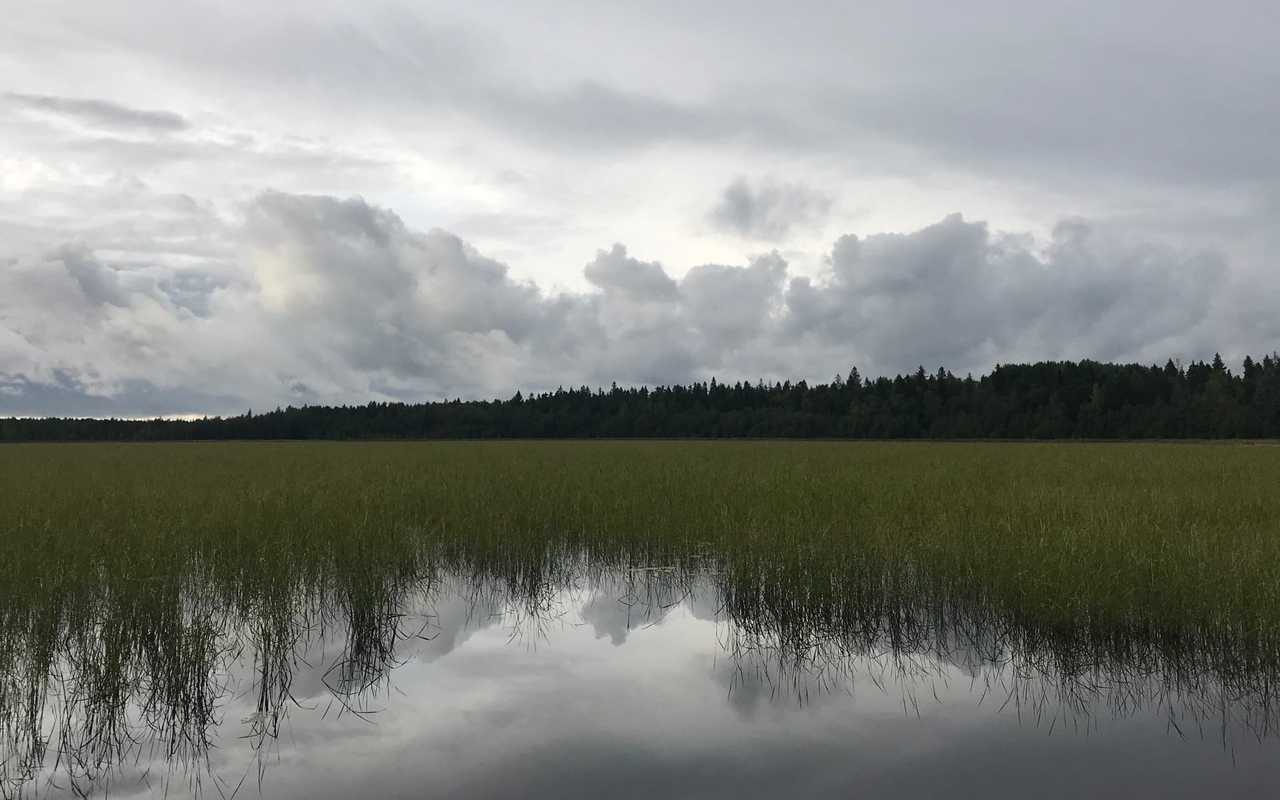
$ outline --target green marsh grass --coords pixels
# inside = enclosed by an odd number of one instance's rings
[[[1130,687],[1106,696],[1116,710],[1154,700],[1199,714],[1230,705],[1257,733],[1270,734],[1280,660],[1280,448],[1247,445],[754,442],[450,442],[442,443],[208,443],[127,445],[11,445],[0,448],[0,783],[15,794],[53,760],[85,788],[109,772],[143,740],[177,763],[198,763],[205,757],[230,661],[254,664],[258,739],[274,736],[301,648],[312,637],[340,629],[346,641],[329,683],[340,703],[380,684],[408,630],[406,608],[430,598],[445,576],[472,581],[476,592],[500,592],[535,618],[549,595],[583,576],[635,575],[685,586],[711,579],[740,654],[767,651],[786,664],[832,663],[832,655],[977,653],[987,662],[1051,681],[1063,701],[1084,708],[1100,685]]]

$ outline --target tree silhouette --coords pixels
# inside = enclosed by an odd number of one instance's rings
[[[1228,369],[1220,356],[1182,366],[1170,358],[1163,366],[1072,361],[997,365],[987,376],[959,378],[942,367],[931,373],[922,366],[909,375],[864,379],[857,368],[827,384],[710,381],[648,387],[564,388],[538,394],[515,391],[508,400],[474,401],[453,400],[415,404],[374,402],[351,406],[293,406],[268,412],[190,420],[140,420],[30,418],[0,419],[0,441],[117,441],[223,439],[350,439],[673,437],[981,438],[1199,438],[1280,437],[1280,357],[1274,353],[1257,360],[1246,357],[1239,375]]]

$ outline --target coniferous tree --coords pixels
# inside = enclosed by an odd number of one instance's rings
[[[1184,367],[1170,358],[1163,367],[1085,361],[998,365],[988,376],[959,378],[943,368],[928,373],[922,366],[909,375],[864,379],[857,367],[828,384],[737,382],[731,386],[714,379],[683,386],[576,388],[536,394],[517,391],[506,400],[406,404],[373,402],[358,406],[278,408],[271,412],[192,420],[0,419],[0,441],[237,439],[478,438],[511,437],[676,437],[1105,438],[1280,437],[1280,356],[1273,354],[1244,359],[1240,374],[1233,373],[1217,353],[1209,364],[1197,360]]]

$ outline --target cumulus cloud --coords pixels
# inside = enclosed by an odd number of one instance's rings
[[[760,338],[773,326],[788,266],[781,256],[774,252],[754,259],[745,267],[712,264],[698,266],[689,270],[681,281],[681,293],[693,330],[709,352],[724,354],[740,350]]]
[[[670,300],[677,296],[677,284],[665,271],[660,264],[642,262],[628,256],[625,246],[616,243],[609,251],[600,251],[595,259],[585,267],[584,274],[588,281],[607,292],[613,291],[635,300]]]
[[[1216,287],[1225,276],[1225,263],[1211,252],[1180,252],[1159,246],[1112,241],[1094,235],[1087,223],[1078,220],[1061,223],[1043,252],[1019,238],[993,235],[983,222],[968,222],[956,214],[914,233],[843,237],[832,247],[830,279],[821,285],[793,278],[787,294],[787,319],[792,332],[828,347],[853,341],[879,365],[902,371],[916,364],[986,367],[995,361],[1052,357],[1159,358],[1187,350],[1209,319]]]
[[[288,403],[501,396],[562,385],[671,382],[695,379],[824,379],[856,362],[868,375],[943,364],[954,370],[985,370],[998,361],[1066,357],[1150,360],[1250,350],[1276,331],[1255,326],[1266,316],[1227,315],[1226,265],[1220,255],[1121,240],[1078,220],[1064,221],[1047,241],[1001,234],[956,215],[912,233],[844,236],[832,246],[825,275],[792,276],[782,255],[767,252],[740,265],[703,264],[676,278],[660,264],[634,258],[621,244],[600,252],[583,268],[591,291],[549,294],[444,230],[414,231],[392,212],[361,200],[270,192],[257,196],[232,220],[207,227],[206,251],[225,255],[203,259],[177,256],[160,248],[120,259],[82,242],[35,254],[14,254],[0,273],[0,412],[93,414],[224,413]],[[1254,319],[1255,328],[1241,329],[1234,319]]]
[[[575,6],[570,13],[509,9],[501,16],[462,6],[443,13],[394,0],[356,9],[329,2],[271,9],[236,1],[181,9],[152,0],[85,6],[60,0],[36,4],[0,29],[0,69],[14,93],[0,98],[0,239],[57,248],[129,204],[100,203],[54,224],[45,212],[120,175],[137,176],[158,190],[229,206],[268,186],[300,194],[358,194],[401,209],[408,219],[438,223],[541,280],[563,284],[597,248],[620,238],[641,261],[662,260],[675,275],[700,260],[727,260],[725,237],[701,237],[699,228],[714,225],[753,246],[814,250],[827,188],[865,199],[872,229],[911,231],[957,208],[1041,232],[1064,208],[1145,238],[1229,252],[1236,276],[1267,275],[1279,216],[1271,196],[1280,176],[1274,26],[1257,23],[1257,2],[1158,10],[1155,0],[1070,9],[1034,5],[1011,14],[1007,3],[982,0],[925,14],[885,0],[843,11],[822,0],[741,15],[719,0],[653,13]],[[99,235],[82,238],[115,267],[118,257]],[[140,231],[120,243],[135,252],[146,244]],[[201,31],[200,47],[185,46],[194,26]],[[566,24],[547,29],[548,13]],[[749,176],[726,187],[725,175]]]
[[[116,271],[100,263],[90,254],[82,250],[67,248],[61,254],[61,260],[68,274],[75,282],[81,293],[88,302],[94,305],[108,304],[120,307],[128,307],[129,298],[122,288]]]
[[[832,202],[830,196],[797,183],[782,183],[766,180],[753,187],[745,178],[738,177],[724,189],[718,202],[709,213],[710,222],[718,228],[746,237],[774,240],[785,237],[793,226],[820,221],[830,209]]]

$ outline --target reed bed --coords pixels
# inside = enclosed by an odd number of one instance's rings
[[[346,640],[332,688],[341,699],[376,685],[393,663],[407,608],[429,597],[444,578],[470,580],[537,615],[549,595],[575,581],[617,575],[666,575],[678,588],[709,579],[733,627],[736,653],[773,652],[782,664],[830,663],[832,654],[953,655],[960,651],[1049,682],[1070,703],[1105,685],[1130,687],[1107,701],[1121,707],[1160,698],[1194,710],[1231,707],[1270,734],[1280,655],[1280,449],[1247,445],[735,442],[496,442],[488,443],[255,443],[147,445],[15,445],[0,450],[0,786],[16,793],[52,761],[74,762],[68,773],[90,788],[146,735],[173,760],[197,764],[204,755],[229,661],[249,658],[257,676],[259,737],[273,736],[301,643],[336,628]]]

